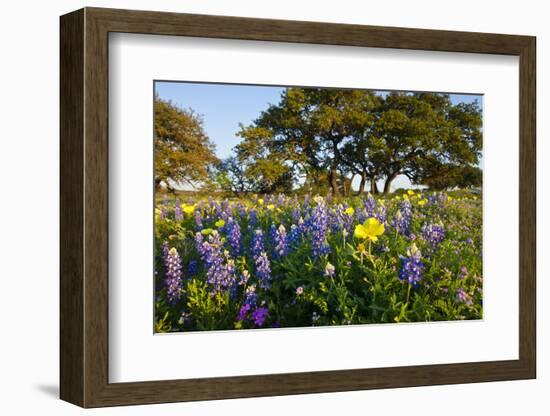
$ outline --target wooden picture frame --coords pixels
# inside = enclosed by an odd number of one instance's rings
[[[536,378],[536,319],[535,315],[536,217],[535,82],[536,42],[534,37],[524,36],[306,22],[92,8],[86,8],[62,16],[60,23],[61,104],[60,251],[60,395],[62,399],[83,407],[91,407],[313,393]],[[514,360],[297,373],[125,383],[108,383],[108,118],[108,35],[112,32],[337,45],[508,55],[518,56],[520,69],[519,114],[520,205],[519,210],[519,360]]]

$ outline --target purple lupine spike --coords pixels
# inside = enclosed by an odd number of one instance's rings
[[[229,243],[231,247],[231,254],[235,257],[239,256],[241,252],[241,230],[238,222],[233,219],[235,218],[229,217],[227,223],[224,227],[224,229],[227,234],[227,238]]]
[[[204,262],[207,268],[207,274],[206,272],[207,281],[213,288],[213,293],[220,291],[226,291],[232,288],[236,283],[236,268],[234,260],[230,256],[229,251],[223,251],[223,245],[218,231],[213,231],[208,237],[206,242],[200,233],[196,233],[195,240],[200,257]]]
[[[254,231],[254,233],[251,246],[251,254],[253,259],[256,260],[256,259],[261,253],[265,251],[265,244],[263,231],[259,229],[258,229]]]
[[[279,259],[283,257],[287,254],[288,249],[288,245],[287,236],[286,230],[283,224],[280,224],[275,234],[274,241],[274,258]]]
[[[433,251],[436,251],[440,244],[443,240],[445,236],[445,232],[444,228],[442,224],[424,224],[422,227],[422,236],[425,241],[429,243]]]
[[[312,213],[310,224],[312,254],[315,259],[330,252],[330,247],[326,240],[328,231],[329,223],[327,208],[322,198],[316,198],[317,204]]]
[[[255,263],[256,271],[260,285],[261,289],[266,289],[270,287],[271,275],[270,262],[265,252],[263,252],[256,258]]]
[[[196,209],[193,214],[194,216],[195,223],[197,228],[197,230],[201,230],[203,228],[202,219],[202,215],[200,210]]]
[[[400,205],[400,207],[395,216],[392,222],[392,226],[396,229],[399,234],[406,236],[408,236],[410,232],[410,228],[412,220],[412,205],[408,199],[404,199]]]
[[[170,248],[167,252],[166,256],[164,258],[164,263],[166,271],[165,274],[165,286],[169,303],[173,304],[181,298],[182,275],[182,269],[181,260],[177,251],[175,248]]]
[[[424,265],[422,261],[422,256],[420,250],[413,244],[407,251],[407,256],[399,256],[401,260],[401,269],[398,276],[400,280],[406,281],[414,287],[418,286],[418,282],[420,282],[423,276]]]
[[[183,214],[180,202],[179,201],[176,197],[174,211],[175,219],[176,221],[180,221],[183,220]]]

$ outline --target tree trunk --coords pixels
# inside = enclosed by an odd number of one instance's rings
[[[367,176],[365,171],[363,171],[361,175],[361,180],[359,186],[358,194],[361,195],[364,193],[366,184]]]
[[[376,195],[380,193],[379,192],[378,187],[376,182],[376,178],[372,177],[371,179],[370,177],[370,183],[371,189],[370,191],[372,195]]]
[[[390,192],[392,180],[393,181],[397,175],[397,172],[391,174],[387,177],[385,182],[384,185],[384,191],[383,189],[384,194],[388,194]]]
[[[155,192],[158,192],[160,190],[161,186],[161,181],[162,183],[161,179],[157,178],[155,178]]]
[[[337,168],[335,164],[334,163],[331,169],[329,177],[329,181],[332,191],[334,197],[338,197],[341,195],[340,190],[338,186],[337,175],[338,177]]]

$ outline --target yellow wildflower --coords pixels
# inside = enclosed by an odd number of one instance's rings
[[[224,226],[225,224],[225,220],[221,219],[219,219],[219,220],[215,222],[215,226],[218,228],[220,228]]]
[[[354,211],[355,212],[353,207],[349,207],[344,211],[347,215],[352,216],[354,215]]]
[[[271,205],[267,205],[267,209],[269,210],[273,210],[275,209],[275,205],[273,204],[269,204]]]
[[[407,192],[408,195],[412,197],[414,197],[416,195],[414,191],[409,189]]]
[[[420,207],[424,207],[427,204],[428,200],[424,198],[419,200],[418,199],[418,204]]]
[[[206,228],[206,229],[201,230],[201,234],[206,236],[211,234],[214,230],[210,228]]]
[[[263,205],[264,203],[264,199],[260,198],[259,197],[258,201],[257,201],[259,205]]]
[[[383,234],[385,229],[384,225],[375,218],[371,217],[366,220],[363,224],[360,224],[355,227],[354,234],[355,237],[361,239],[368,239],[371,241],[376,242],[379,236]]]
[[[193,204],[185,204],[185,203],[181,205],[181,207],[184,213],[189,215],[193,213],[195,210],[195,205]]]

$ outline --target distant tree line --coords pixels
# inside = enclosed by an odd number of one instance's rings
[[[252,124],[240,127],[238,134],[243,140],[234,148],[234,155],[220,162],[215,158],[213,145],[204,132],[200,119],[190,111],[178,109],[171,104],[156,98],[155,107],[161,109],[159,121],[155,116],[156,142],[163,143],[155,163],[161,165],[155,180],[180,182],[184,181],[197,182],[232,193],[256,192],[260,193],[287,192],[301,187],[310,191],[331,190],[335,196],[350,195],[355,178],[360,178],[359,192],[388,193],[395,178],[404,174],[413,184],[424,185],[436,189],[477,187],[481,185],[481,172],[479,165],[482,147],[482,123],[481,110],[477,102],[453,104],[448,94],[395,92],[381,94],[370,91],[317,88],[286,88],[282,94],[279,103],[267,107]],[[179,118],[189,118],[182,128],[176,127],[180,122],[168,121],[170,111]],[[164,140],[169,136],[170,127],[179,132],[178,139]],[[170,156],[171,152],[182,152],[191,158]],[[172,177],[167,173],[177,167],[178,174]],[[182,137],[186,134],[196,134],[193,139]],[[382,189],[378,189],[378,182],[384,183]],[[162,124],[165,129],[157,129],[157,124]],[[202,149],[193,148],[192,143]]]

